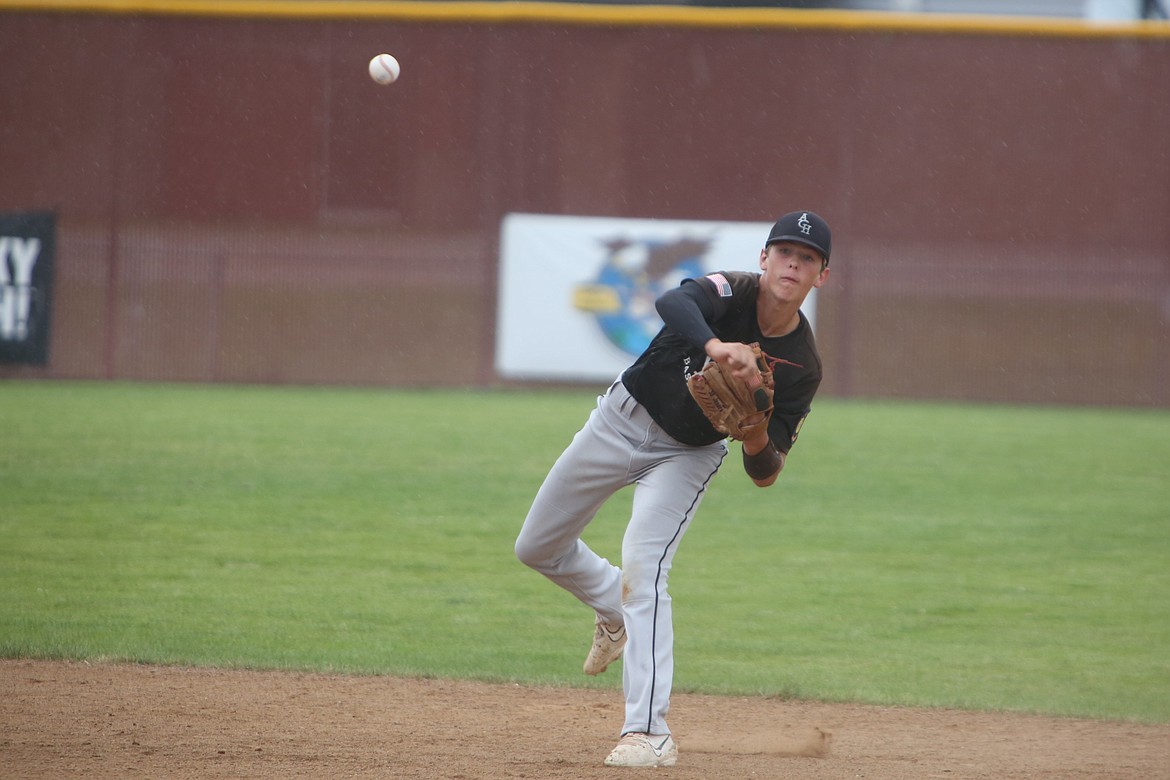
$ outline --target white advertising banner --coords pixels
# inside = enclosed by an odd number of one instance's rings
[[[759,271],[759,254],[772,223],[720,222],[510,214],[502,222],[495,368],[499,376],[512,379],[574,381],[611,381],[640,354],[663,325],[653,306],[657,296],[687,279],[722,270]],[[815,289],[801,308],[815,326]]]

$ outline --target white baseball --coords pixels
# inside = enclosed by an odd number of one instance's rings
[[[377,83],[383,85],[391,84],[399,77],[401,70],[398,60],[390,54],[382,53],[371,59],[369,63],[369,75]]]

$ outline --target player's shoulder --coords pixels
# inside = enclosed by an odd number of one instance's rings
[[[715,271],[693,280],[697,282],[710,294],[718,298],[732,298],[745,293],[753,293],[758,290],[760,274],[746,271]]]

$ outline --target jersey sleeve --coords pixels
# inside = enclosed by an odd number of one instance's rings
[[[708,321],[715,315],[712,304],[694,280],[687,280],[678,287],[672,288],[659,297],[656,303],[656,309],[664,324],[696,348],[703,348],[707,341],[716,336]]]

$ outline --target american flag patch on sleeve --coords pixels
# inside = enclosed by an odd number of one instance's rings
[[[713,273],[705,277],[715,285],[719,297],[732,297],[732,288],[729,282],[723,274],[719,273]]]

